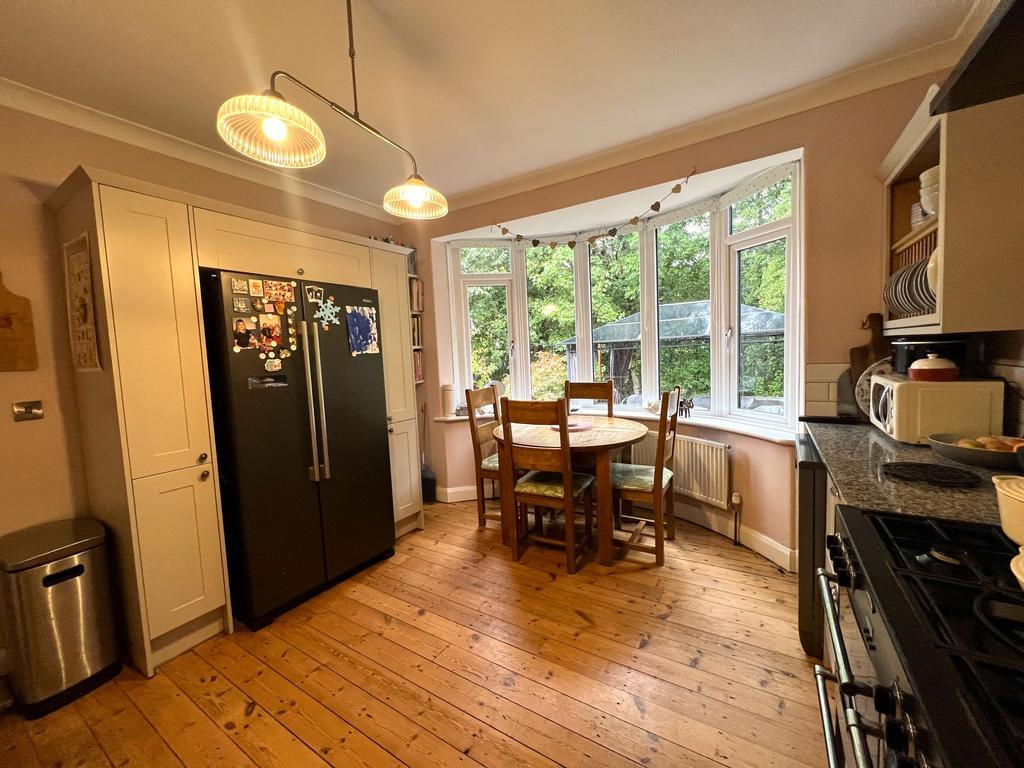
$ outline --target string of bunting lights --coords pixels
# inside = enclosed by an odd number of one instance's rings
[[[661,199],[652,203],[647,210],[615,226],[610,227],[604,235],[592,235],[587,238],[587,243],[593,245],[598,238],[606,236],[615,236],[620,228],[627,225],[637,225],[642,218],[646,219],[661,210],[662,205],[671,195],[680,193],[697,170],[695,165],[690,172],[681,182],[677,182]],[[534,247],[540,246],[543,242],[538,238],[532,238],[512,231],[505,225],[494,223],[494,227],[498,228],[502,236],[512,235],[516,242],[528,241]],[[573,250],[577,243],[577,239],[568,239],[564,243],[557,240],[552,240],[546,243],[553,250],[563,243]]]

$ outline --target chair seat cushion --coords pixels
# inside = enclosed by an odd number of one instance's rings
[[[492,471],[496,472],[499,471],[499,454],[496,453],[484,458],[481,462],[481,469],[485,471]]]
[[[611,463],[611,477],[613,489],[620,490],[647,492],[653,491],[654,485],[655,467],[651,466],[616,463]],[[671,482],[673,474],[671,470],[665,468],[662,477],[663,488],[668,486]]]
[[[516,483],[515,489],[516,493],[537,495],[560,499],[563,498],[564,493],[562,477],[559,473],[552,472],[530,471]],[[573,498],[579,497],[594,481],[594,477],[590,475],[574,473],[572,477],[572,490]]]

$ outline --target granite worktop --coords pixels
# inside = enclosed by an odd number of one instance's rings
[[[905,444],[893,440],[870,424],[807,423],[806,427],[818,449],[844,503],[852,506],[915,515],[925,515],[974,522],[999,524],[996,494],[990,478],[999,473],[954,462],[935,453],[930,447]],[[923,483],[887,479],[880,474],[881,464],[894,461],[930,462],[952,466],[974,472],[984,480],[979,487],[969,489],[947,489]]]

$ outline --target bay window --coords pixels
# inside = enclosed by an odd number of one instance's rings
[[[621,227],[613,236],[606,230],[557,237],[558,247],[506,240],[449,243],[458,385],[480,387],[497,380],[515,398],[552,399],[561,396],[564,380],[613,381],[616,410],[640,409],[660,400],[660,392],[678,385],[694,401],[695,412],[710,417],[795,427],[799,340],[798,174],[799,162],[771,169],[719,195]],[[563,243],[575,239],[575,251]]]

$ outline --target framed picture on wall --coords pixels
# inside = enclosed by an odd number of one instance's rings
[[[62,245],[72,363],[76,372],[93,372],[102,370],[99,357],[95,311],[95,306],[88,232]]]

